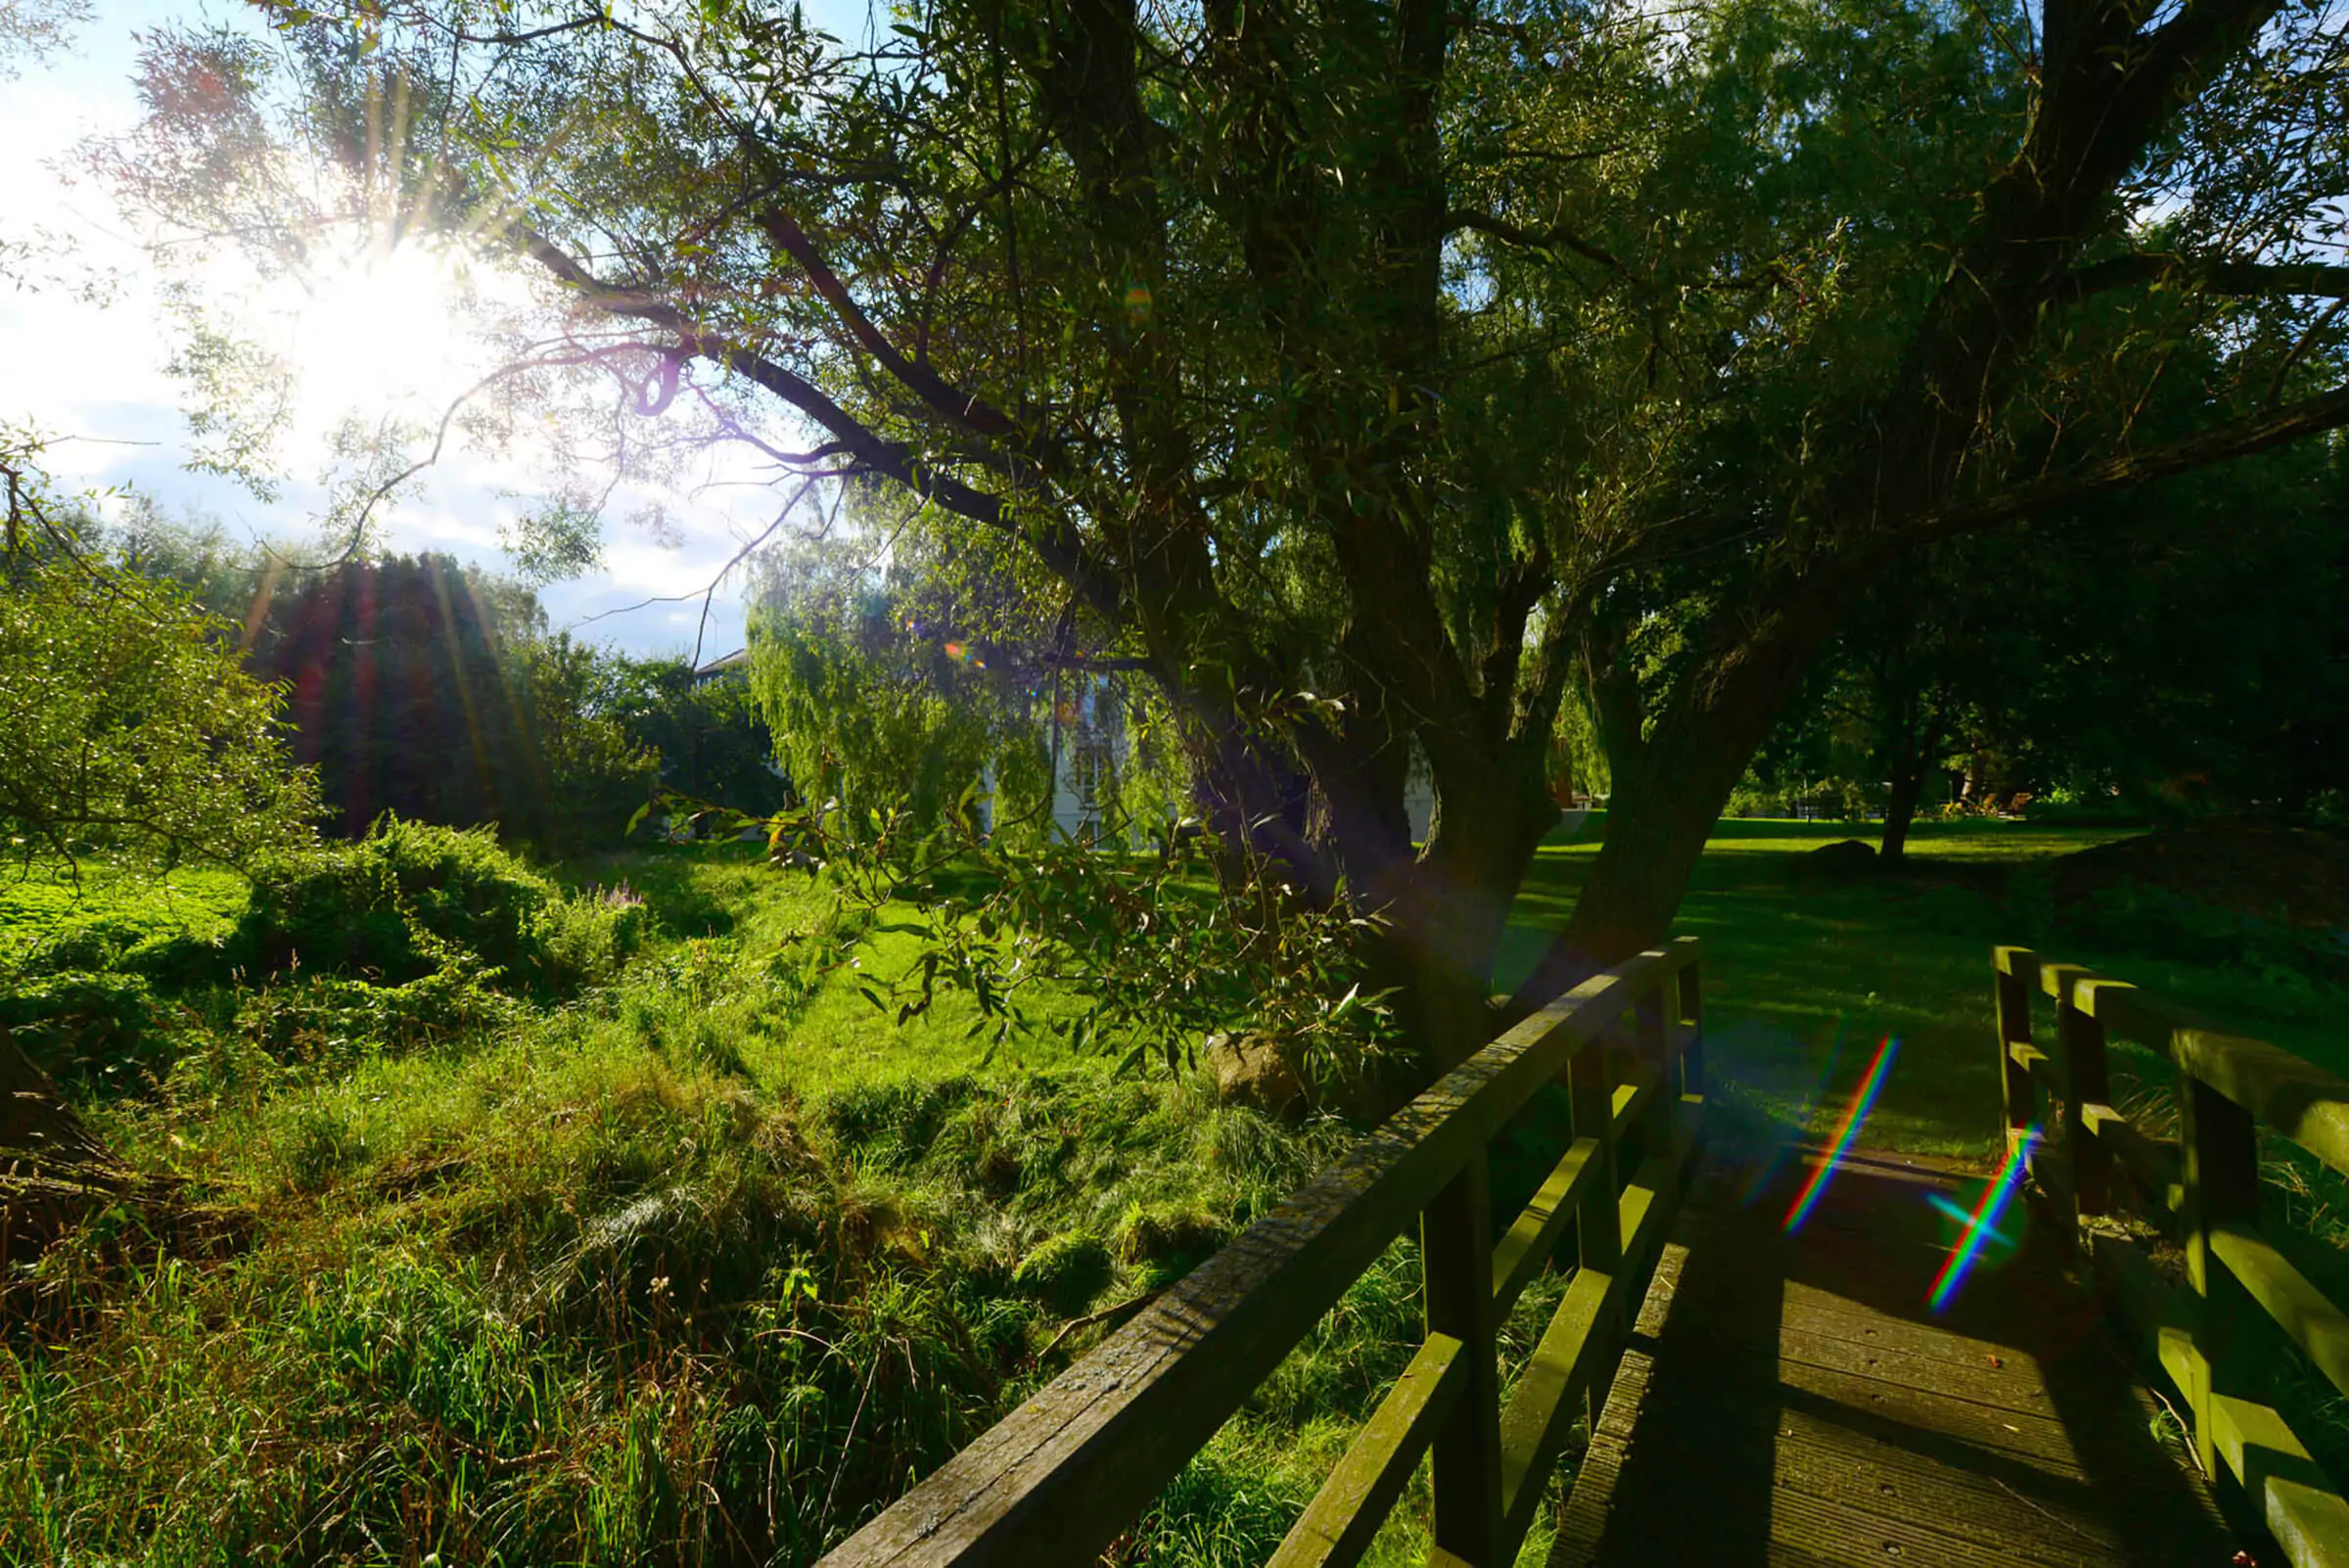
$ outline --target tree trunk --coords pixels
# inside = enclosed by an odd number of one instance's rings
[[[1906,841],[1920,804],[1922,787],[1942,739],[1942,715],[1935,705],[1919,704],[1926,708],[1921,732],[1895,754],[1878,858],[1888,864],[1899,864],[1904,858]]]
[[[1906,840],[1915,815],[1921,792],[1924,769],[1921,761],[1905,761],[1894,770],[1879,846],[1879,859],[1886,864],[1897,864],[1904,859]]]
[[[1677,683],[1672,703],[1651,716],[1643,707],[1622,628],[1614,628],[1611,647],[1591,642],[1585,657],[1613,782],[1598,854],[1568,922],[1500,1013],[1503,1026],[1529,1015],[1588,978],[1664,941],[1715,822],[1813,656],[1863,580],[1851,571],[1826,571],[1796,583],[1758,635],[1726,630],[1705,661]]]
[[[1707,735],[1705,766],[1617,769],[1606,812],[1600,849],[1567,924],[1512,998],[1504,1016],[1510,1021],[1527,1015],[1584,980],[1660,943],[1667,936],[1707,839],[1753,750],[1728,732]]]

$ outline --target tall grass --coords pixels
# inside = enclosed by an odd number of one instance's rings
[[[1283,1127],[1177,1078],[1119,1079],[1090,1057],[1021,1073],[907,1061],[806,1073],[803,1020],[827,1002],[834,978],[806,960],[829,907],[770,874],[651,866],[646,896],[668,916],[702,899],[700,934],[678,919],[620,977],[564,1002],[487,1016],[398,1050],[362,1049],[303,1075],[233,1026],[207,1032],[148,1093],[87,1098],[91,1121],[125,1157],[251,1217],[252,1246],[211,1265],[173,1259],[139,1238],[134,1216],[43,1258],[34,1282],[74,1333],[17,1324],[0,1357],[0,1559],[232,1563],[396,1559],[523,1563],[809,1561],[975,1435],[1094,1337],[1081,1332],[1039,1362],[1068,1317],[1163,1285],[1296,1184],[1348,1135],[1334,1124]],[[1329,1333],[1254,1421],[1263,1434],[1358,1417],[1413,1318],[1406,1300],[1368,1281]],[[1022,1268],[1070,1237],[1089,1238],[1100,1268],[1072,1294]],[[1225,1561],[1200,1518],[1175,1501],[1161,1561]],[[1311,1479],[1295,1466],[1250,1539],[1283,1531]],[[1263,1435],[1201,1459],[1270,1453],[1296,1445]]]

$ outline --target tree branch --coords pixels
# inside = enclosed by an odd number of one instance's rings
[[[1916,545],[2005,523],[2045,509],[2176,476],[2349,425],[2349,386],[2279,408],[2223,423],[2179,441],[2028,483],[1984,499],[1937,510],[1888,534],[1874,553],[1882,559]]]
[[[2209,294],[2232,296],[2302,296],[2340,299],[2349,297],[2349,265],[2315,263],[2265,263],[2235,259],[2204,260],[2164,252],[2116,257],[2074,268],[2064,283],[2064,295],[2075,300],[2119,288],[2179,286]]]
[[[766,235],[800,266],[856,343],[885,372],[904,386],[932,410],[968,434],[993,438],[1017,436],[1018,428],[1009,416],[978,396],[955,389],[926,365],[913,362],[897,349],[856,302],[841,279],[827,264],[809,237],[791,215],[775,208],[760,215],[759,222]]]
[[[1445,233],[1477,232],[1517,248],[1553,252],[1563,249],[1606,267],[1613,272],[1628,277],[1630,269],[1607,250],[1580,237],[1560,223],[1543,231],[1530,230],[1498,217],[1466,210],[1453,210],[1445,219]]]

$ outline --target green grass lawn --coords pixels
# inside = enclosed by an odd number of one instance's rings
[[[2325,995],[2232,969],[2154,960],[2050,941],[2047,912],[2003,901],[1989,873],[2013,872],[2133,832],[1999,822],[1920,823],[1910,842],[1914,873],[1845,881],[1806,874],[1801,855],[1834,840],[1868,834],[1861,825],[1758,820],[1722,822],[1700,862],[1674,931],[1703,938],[1709,1066],[1728,1095],[1782,1125],[1822,1135],[1840,1113],[1880,1039],[1897,1036],[1900,1054],[1864,1137],[1870,1145],[1957,1155],[1989,1155],[1998,1136],[1990,949],[1995,943],[2047,944],[2045,951],[2137,983],[2245,1032],[2259,1034],[2336,1070],[2349,1069],[2349,1040],[2330,1025]],[[1516,906],[1496,979],[1503,988],[1525,974],[1550,932],[1565,921],[1597,847],[1595,820],[1570,841],[1544,846]]]
[[[92,856],[73,869],[46,859],[26,865],[0,865],[0,976],[18,967],[39,948],[67,944],[118,953],[148,942],[184,934],[208,942],[224,937],[247,903],[246,883],[233,872],[206,867],[163,868]]]

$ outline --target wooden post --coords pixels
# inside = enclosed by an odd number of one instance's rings
[[[2008,1159],[2038,1118],[2037,1091],[2028,1069],[2014,1058],[2011,1045],[2031,1043],[2029,971],[2036,968],[2036,956],[2022,948],[2003,947],[1994,950],[1998,1050],[2003,1089],[2004,1152]],[[2037,1156],[2026,1150],[2026,1160]]]
[[[1677,1075],[1667,1024],[1667,990],[1672,980],[1668,974],[1635,1001],[1634,1033],[1635,1053],[1644,1068],[1656,1075],[1657,1084],[1654,1101],[1642,1121],[1639,1157],[1670,1150],[1678,1103]]]
[[[1486,1568],[1497,1563],[1501,1540],[1501,1474],[1497,1320],[1492,1290],[1492,1231],[1487,1155],[1481,1146],[1422,1215],[1425,1317],[1428,1331],[1456,1337],[1465,1370],[1460,1394],[1431,1442],[1434,1545],[1464,1563]]]
[[[2212,1395],[2247,1396],[2266,1404],[2264,1392],[2257,1390],[2261,1345],[2256,1336],[2255,1304],[2211,1247],[2212,1232],[2221,1226],[2256,1227],[2259,1213],[2260,1183],[2255,1124],[2250,1113],[2182,1068],[2177,1088],[2184,1154],[2184,1224],[2188,1279],[2193,1299],[2193,1354],[2188,1394],[2194,1425],[2193,1442],[2204,1472],[2216,1479],[2227,1473],[2218,1460],[2212,1419]]]
[[[1612,1275],[1622,1267],[1622,1244],[1619,1203],[1621,1188],[1613,1130],[1612,1099],[1604,1038],[1588,1040],[1570,1060],[1568,1070],[1573,1132],[1577,1138],[1589,1136],[1597,1140],[1596,1176],[1586,1186],[1576,1222],[1579,1267],[1591,1272]],[[1596,1379],[1588,1393],[1589,1414],[1594,1429],[1602,1409],[1607,1389]]]
[[[1700,964],[1692,961],[1683,966],[1678,973],[1678,1018],[1690,1031],[1681,1058],[1680,1086],[1683,1094],[1700,1095],[1705,1092],[1705,1075]]]
[[[2106,1143],[2088,1129],[2083,1112],[2086,1105],[2109,1102],[2106,1032],[2102,1021],[2078,1006],[2080,980],[2074,976],[2063,983],[2056,1010],[2057,1041],[2062,1057],[2065,1090],[2063,1148],[2073,1198],[2073,1241],[2077,1245],[2079,1217],[2109,1214],[2111,1208],[2112,1151]]]

